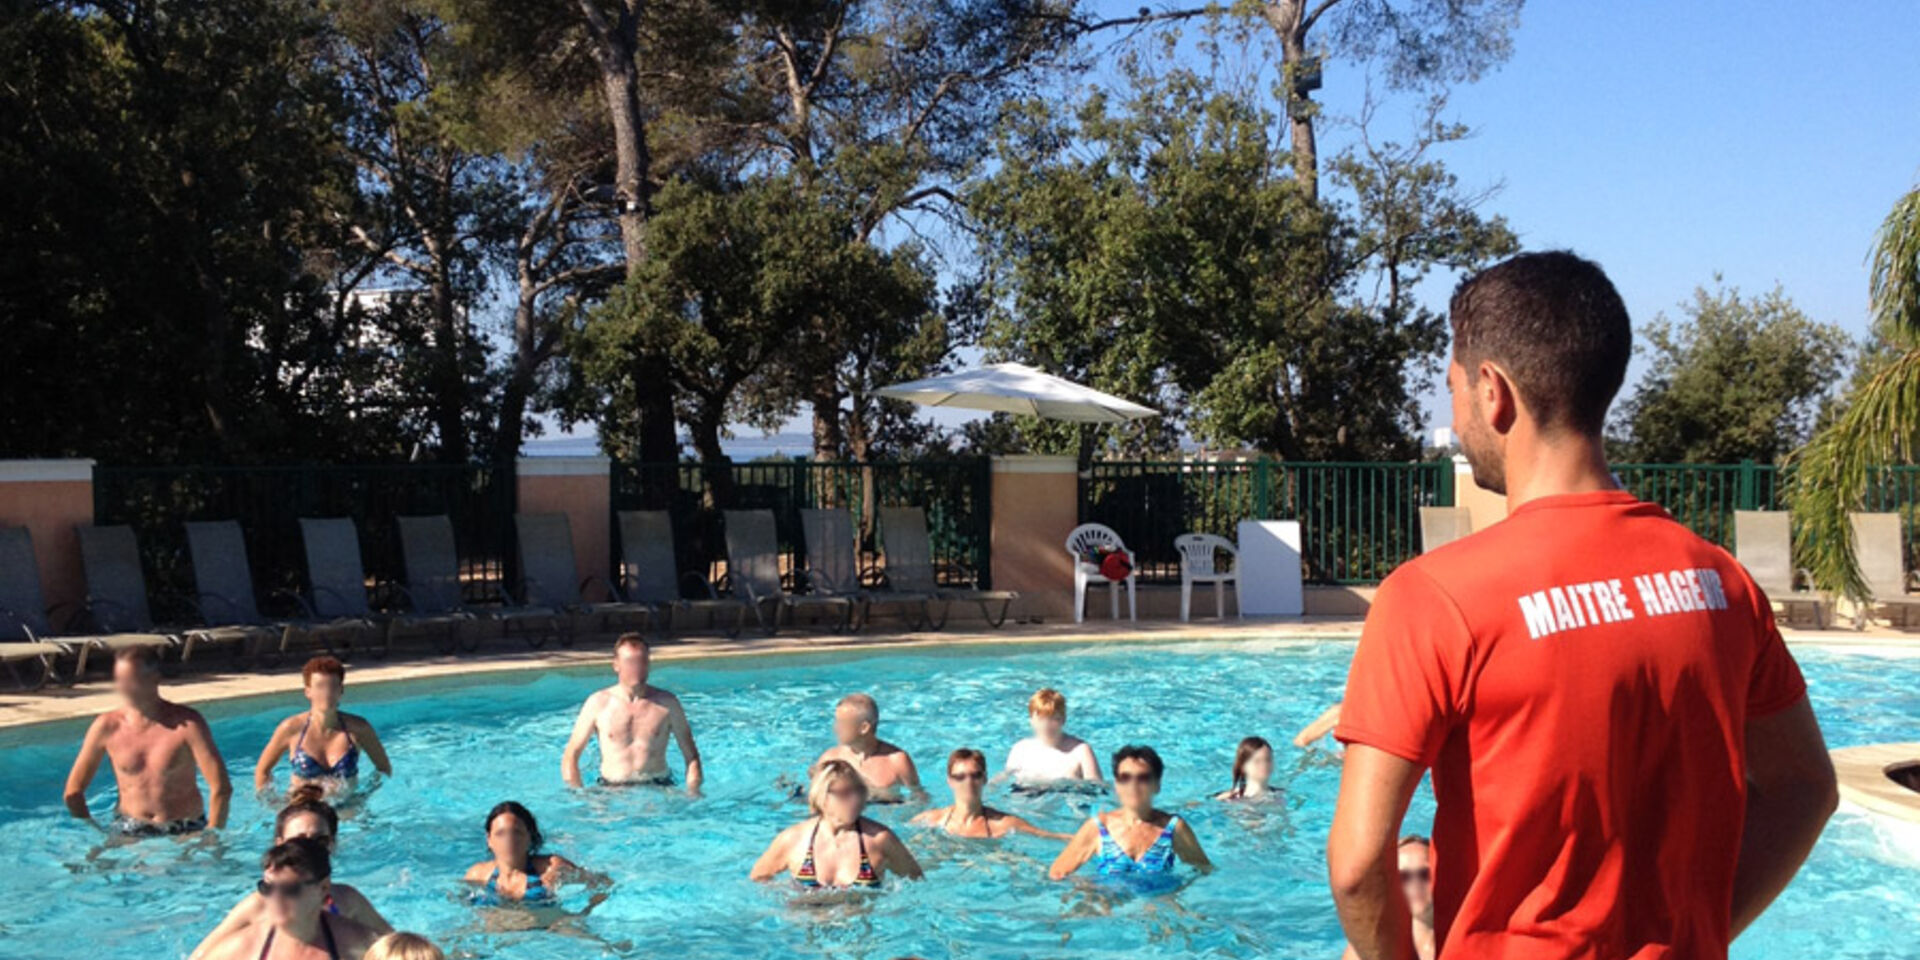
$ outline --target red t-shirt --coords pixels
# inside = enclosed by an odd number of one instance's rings
[[[1379,588],[1358,644],[1335,737],[1431,767],[1436,798],[1434,899],[1441,958],[1677,958],[1704,960],[1727,956],[1733,879],[1745,808],[1744,728],[1748,719],[1788,708],[1804,697],[1804,681],[1777,630],[1768,600],[1730,555],[1626,492],[1612,491],[1537,498],[1487,530],[1401,565]]]

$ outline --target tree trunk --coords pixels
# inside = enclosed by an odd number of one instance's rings
[[[639,21],[644,12],[644,0],[619,0],[617,17],[609,22],[598,0],[579,0],[593,39],[616,150],[615,193],[618,219],[629,276],[647,259],[645,227],[651,212],[650,158],[636,66]],[[674,400],[668,361],[652,350],[636,358],[632,372],[639,418],[639,459],[644,463],[674,462],[679,447],[674,418]]]
[[[847,434],[841,419],[839,405],[842,396],[836,372],[830,369],[817,377],[811,385],[808,394],[813,410],[812,430],[813,440],[813,458],[818,461],[830,461],[844,459],[847,455]]]
[[[515,312],[513,331],[514,350],[512,368],[503,387],[494,440],[493,461],[496,465],[505,466],[517,460],[523,439],[524,419],[536,372],[543,358],[536,355],[535,320],[535,294],[524,286],[528,281],[523,278],[523,286]]]
[[[458,309],[447,273],[452,265],[437,257],[434,266],[436,275],[430,289],[429,300],[434,333],[435,402],[434,419],[440,438],[440,461],[447,463],[463,463],[468,459],[469,449],[464,420],[465,386],[461,358],[464,343]]]
[[[1310,69],[1307,51],[1307,34],[1312,24],[1305,22],[1306,0],[1271,0],[1263,6],[1263,15],[1280,38],[1292,161],[1299,186],[1310,203],[1317,203],[1317,149],[1314,124],[1314,103],[1295,81],[1299,72]]]

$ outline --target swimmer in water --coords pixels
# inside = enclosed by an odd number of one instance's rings
[[[1273,770],[1273,753],[1270,744],[1259,736],[1250,736],[1239,742],[1232,768],[1230,789],[1215,796],[1217,800],[1232,801],[1265,798],[1274,792],[1269,785]]]
[[[983,805],[982,796],[987,778],[985,757],[981,752],[968,748],[954,750],[947,760],[947,778],[955,800],[951,806],[926,810],[912,819],[912,824],[938,827],[951,836],[996,839],[1018,832],[1060,840],[1069,840],[1069,835],[1041,829],[1023,818]]]
[[[1021,785],[1032,786],[1074,781],[1100,782],[1103,776],[1090,744],[1063,731],[1067,710],[1066,698],[1055,689],[1045,688],[1034,693],[1028,702],[1031,736],[1016,743],[1010,751],[1005,764],[1005,772]]]
[[[1153,802],[1160,788],[1164,767],[1159,755],[1150,747],[1127,745],[1113,755],[1114,785],[1121,809],[1095,816],[1086,821],[1051,866],[1049,876],[1056,881],[1068,877],[1091,860],[1102,877],[1172,873],[1176,859],[1207,872],[1212,866],[1191,829],[1183,819],[1156,809]]]
[[[338,814],[322,797],[324,792],[318,784],[309,784],[295,789],[288,804],[277,816],[273,844],[277,846],[289,840],[307,838],[324,843],[331,855],[337,847]],[[266,921],[269,903],[259,892],[250,892],[235,905],[218,927],[195,948],[188,960],[203,960],[215,943],[239,930]],[[391,926],[358,890],[346,884],[332,883],[324,907],[329,912],[356,922],[377,934],[391,932]]]
[[[255,788],[258,793],[268,791],[274,769],[284,755],[291,768],[293,789],[308,784],[318,784],[331,793],[351,789],[358,777],[362,752],[382,775],[392,775],[391,763],[372,725],[362,717],[339,710],[344,690],[345,665],[332,656],[320,656],[307,661],[302,670],[304,692],[310,706],[307,711],[287,718],[278,725],[255,766]]]
[[[262,860],[262,877],[256,886],[265,906],[261,922],[238,928],[203,945],[205,960],[353,960],[364,956],[378,935],[362,925],[326,909],[331,894],[329,857],[324,842],[313,838],[296,838],[272,847]]]
[[[923,877],[921,866],[891,829],[863,816],[869,793],[868,783],[852,765],[839,759],[823,760],[815,772],[807,794],[812,816],[780,832],[750,870],[750,879],[763,882],[788,872],[801,890],[837,890],[878,888],[890,871],[912,880]]]
[[[124,837],[150,837],[188,834],[225,826],[233,788],[207,722],[198,711],[162,698],[159,692],[160,671],[158,654],[150,647],[128,647],[114,654],[113,684],[124,705],[97,717],[88,730],[65,785],[64,802],[73,818],[92,820],[86,801],[87,790],[103,759],[111,762],[118,790],[117,815],[108,831]],[[209,786],[204,802],[195,777],[196,770]]]
[[[478,906],[498,906],[508,903],[520,903],[532,906],[557,906],[560,887],[567,881],[583,882],[596,890],[609,885],[607,879],[587,871],[559,855],[539,853],[543,839],[533,815],[518,802],[507,801],[494,806],[485,819],[486,842],[492,858],[473,865],[465,874],[465,882],[476,887],[473,899]]]
[[[901,802],[904,794],[918,800],[925,797],[915,765],[906,751],[877,737],[879,713],[876,701],[866,693],[855,693],[845,697],[835,706],[834,731],[838,744],[824,752],[814,764],[815,773],[829,761],[842,761],[853,767],[863,778],[872,795],[872,802],[883,803]]]
[[[649,685],[650,647],[639,633],[626,633],[615,642],[613,666],[618,682],[587,697],[562,756],[562,779],[569,786],[582,787],[580,759],[589,741],[598,738],[600,758],[599,786],[666,785],[674,783],[667,765],[668,738],[674,738],[686,763],[686,791],[697,796],[704,778],[702,765],[685,712],[674,694]]]

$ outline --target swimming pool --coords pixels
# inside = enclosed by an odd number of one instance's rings
[[[1339,770],[1326,750],[1299,753],[1283,743],[1340,691],[1351,643],[1275,640],[960,648],[656,663],[653,680],[683,697],[707,766],[706,797],[696,801],[651,790],[570,792],[559,783],[559,752],[581,699],[612,676],[605,668],[349,687],[347,707],[377,724],[399,770],[343,821],[335,877],[358,886],[398,927],[424,932],[467,955],[524,958],[606,956],[927,958],[1100,957],[1338,957],[1342,945],[1325,886],[1323,850]],[[883,736],[911,750],[927,779],[938,778],[946,751],[965,744],[985,750],[996,773],[1010,743],[1026,733],[1025,698],[1044,684],[1069,695],[1070,730],[1091,740],[1103,758],[1124,741],[1156,745],[1169,765],[1160,805],[1188,818],[1219,870],[1164,898],[1125,898],[1092,884],[1047,882],[1044,869],[1059,846],[1030,837],[993,845],[932,835],[904,825],[912,810],[873,806],[869,814],[901,831],[930,876],[847,906],[796,907],[782,888],[749,883],[746,869],[776,831],[805,814],[775,782],[793,777],[828,744],[833,701],[854,689],[872,692],[881,704]],[[273,723],[305,705],[292,695],[212,705],[206,710],[238,787],[232,823],[217,847],[158,840],[98,853],[100,834],[65,817],[59,795],[82,725],[0,733],[0,957],[182,957],[252,883],[274,812],[250,796],[251,766]],[[1859,816],[1841,812],[1787,895],[1733,950],[1736,957],[1880,958],[1915,955],[1910,934],[1920,917],[1920,861]],[[494,802],[517,798],[538,815],[552,850],[616,878],[613,895],[568,933],[492,931],[462,897],[459,874],[485,855],[480,819]],[[1920,715],[1920,660],[1797,649],[1832,746],[1913,738]],[[1250,733],[1279,744],[1275,779],[1286,801],[1250,810],[1201,800],[1224,787],[1235,742]],[[1012,798],[1000,787],[988,799],[1054,829],[1071,832],[1092,800],[1074,797]],[[1433,802],[1423,787],[1408,826],[1425,833]],[[947,800],[943,781],[930,783],[936,804]],[[111,802],[96,789],[95,811]]]

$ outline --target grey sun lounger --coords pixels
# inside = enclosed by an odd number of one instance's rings
[[[928,625],[937,630],[944,626],[950,604],[957,602],[977,603],[985,620],[994,628],[1002,626],[1007,618],[1011,604],[1019,596],[1018,592],[969,588],[943,588],[938,584],[933,564],[925,511],[918,507],[888,507],[879,509],[879,517],[887,583],[891,588],[914,593],[926,593],[941,604],[937,618],[930,616]],[[992,608],[998,603],[997,617]]]
[[[724,511],[725,535],[728,558],[727,577],[735,593],[749,604],[759,625],[770,635],[777,631],[784,611],[791,622],[793,612],[801,608],[830,610],[838,615],[837,630],[844,630],[850,624],[854,605],[849,597],[819,593],[794,594],[786,592],[782,584],[774,516],[770,510]]]
[[[656,623],[661,634],[669,631],[681,613],[707,612],[710,624],[717,625],[721,611],[731,611],[734,615],[725,635],[735,637],[744,625],[749,604],[737,596],[724,596],[716,591],[711,581],[693,572],[678,573],[672,517],[667,511],[620,511],[617,516],[620,539],[620,568],[617,586],[620,596],[629,603],[645,604],[655,611],[650,626]],[[689,598],[683,595],[682,586],[692,580],[706,595]]]
[[[1790,516],[1787,511],[1734,511],[1735,556],[1771,601],[1786,607],[1789,617],[1795,604],[1812,606],[1816,628],[1825,628],[1829,600],[1823,593],[1801,589],[1809,580],[1808,574],[1793,564]]]
[[[185,663],[200,646],[229,646],[237,658],[247,655],[266,632],[247,627],[156,627],[153,620],[136,536],[131,527],[122,525],[99,526],[77,525],[87,592],[84,606],[94,629],[101,631],[175,635],[182,639],[180,658]]]
[[[807,551],[807,569],[810,587],[825,594],[848,597],[856,606],[856,614],[850,623],[855,632],[866,623],[875,604],[889,604],[898,606],[910,629],[919,629],[928,622],[931,595],[894,588],[874,590],[862,586],[851,514],[846,509],[802,509],[801,516]]]
[[[649,605],[626,602],[604,578],[594,575],[581,580],[577,575],[576,559],[568,515],[562,513],[517,513],[515,519],[522,578],[522,599],[530,606],[554,609],[597,617],[603,630],[609,618],[652,617]],[[591,603],[583,596],[587,586],[599,583],[609,601]]]
[[[457,632],[470,617],[460,614],[423,614],[375,609],[367,584],[357,528],[350,518],[303,518],[299,520],[306,559],[309,593],[306,599],[313,613],[320,618],[367,621],[378,627],[381,643],[376,655],[384,657],[391,651],[394,631],[426,628],[436,631]]]
[[[452,523],[446,515],[396,518],[401,535],[407,582],[402,592],[413,612],[418,615],[455,615],[486,618],[499,623],[507,634],[520,634],[530,646],[540,647],[549,636],[560,635],[561,627],[553,610],[512,606],[504,597],[502,606],[478,608],[466,603]],[[478,638],[472,638],[459,641],[469,651],[479,648]]]
[[[172,647],[176,642],[174,637],[148,633],[115,633],[75,636],[56,636],[52,621],[53,612],[44,605],[39,569],[29,531],[23,526],[0,526],[0,663],[23,688],[36,688],[55,678],[56,659],[71,656],[75,661],[72,678],[84,676],[89,654],[98,651],[110,653],[129,647]],[[19,671],[22,664],[36,668],[32,680]]]
[[[1908,592],[1916,577],[1906,569],[1902,519],[1898,513],[1850,513],[1854,544],[1855,558],[1871,599],[1864,616],[1876,605],[1900,609],[1900,626],[1910,626],[1910,609],[1920,605],[1920,596]]]
[[[368,634],[376,629],[370,620],[354,618],[323,619],[297,594],[290,594],[303,616],[292,618],[268,618],[258,608],[244,537],[238,521],[188,521],[185,525],[195,579],[196,605],[204,626],[252,628],[278,634],[278,645],[265,652],[276,658],[290,651],[296,638],[314,639],[330,652],[335,652],[334,639],[345,633],[348,637],[346,648],[350,650],[352,636]]]
[[[1422,552],[1432,551],[1453,541],[1466,537],[1472,532],[1470,515],[1467,509],[1462,507],[1432,507],[1424,506],[1419,508]]]

